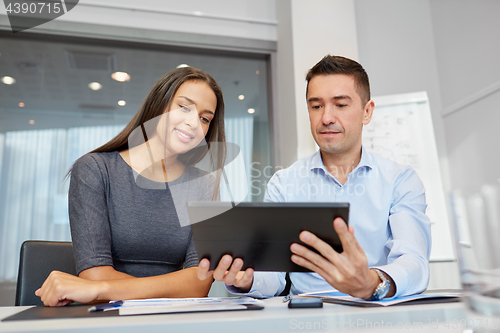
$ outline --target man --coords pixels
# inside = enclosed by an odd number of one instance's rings
[[[414,170],[367,152],[362,146],[362,128],[370,122],[375,105],[371,99],[368,76],[360,64],[347,58],[328,55],[308,71],[306,96],[312,135],[321,150],[310,156],[299,160],[287,169],[279,171],[273,176],[267,187],[265,201],[294,202],[350,202],[350,227],[340,218],[335,219],[333,226],[343,244],[343,253],[337,253],[330,246],[307,231],[300,233],[300,240],[318,250],[321,256],[299,244],[291,244],[292,261],[316,273],[291,273],[292,294],[328,290],[333,288],[356,297],[372,300],[420,293],[427,288],[429,276],[428,261],[431,247],[430,222],[425,213],[426,208],[424,187]],[[211,276],[216,280],[225,282],[229,291],[257,297],[279,296],[285,285],[284,273],[270,272],[254,272],[250,269],[240,273],[243,262],[225,255],[213,272],[208,270],[209,262],[205,258],[200,262],[198,275],[201,280]]]

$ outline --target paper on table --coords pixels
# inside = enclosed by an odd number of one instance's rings
[[[356,298],[346,294],[333,290],[328,291],[316,292],[299,294],[298,297],[316,297],[321,298],[324,302],[328,302],[346,305],[350,305],[366,307],[382,307],[401,304],[437,303],[442,302],[450,302],[459,301],[461,297],[461,292],[424,293],[415,295],[400,297],[393,299],[385,299],[378,301],[368,301],[360,298]]]
[[[222,297],[218,298],[166,298],[135,300],[126,300],[118,309],[120,315],[148,314],[161,313],[194,312],[209,311],[246,310],[247,309],[261,309],[265,306],[263,302],[249,297]]]

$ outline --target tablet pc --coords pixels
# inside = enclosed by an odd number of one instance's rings
[[[329,244],[338,252],[342,252],[342,248],[339,238],[333,228],[333,220],[337,217],[342,217],[348,224],[349,208],[349,203],[277,203],[273,202],[255,203],[241,203],[233,207],[230,203],[218,202],[188,202],[188,212],[191,220],[200,221],[191,225],[194,241],[199,259],[206,258],[210,260],[210,269],[214,269],[224,254],[230,254],[234,258],[238,257],[244,260],[244,269],[251,267],[257,271],[309,272],[309,270],[293,263],[291,257],[290,245],[295,242],[300,244],[299,235],[302,230],[310,231]],[[199,216],[205,216],[210,217],[202,221]]]

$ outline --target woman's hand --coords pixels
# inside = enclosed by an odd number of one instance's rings
[[[34,293],[40,297],[45,306],[63,306],[73,302],[74,301],[82,303],[89,303],[96,300],[99,300],[100,296],[107,285],[107,281],[94,281],[88,280],[69,274],[57,271],[52,271],[41,287]]]
[[[231,285],[237,287],[243,293],[247,293],[251,289],[253,282],[253,269],[249,268],[245,271],[241,271],[243,264],[243,260],[239,258],[234,259],[229,255],[224,255],[221,259],[218,265],[214,271],[209,271],[210,264],[209,260],[205,258],[201,260],[198,269],[198,277],[200,280],[204,280],[211,276],[217,281],[223,281],[226,285],[231,286]]]

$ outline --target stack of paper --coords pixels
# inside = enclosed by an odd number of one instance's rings
[[[210,311],[246,310],[256,310],[264,308],[264,302],[248,297],[223,297],[219,298],[162,298],[150,299],[128,300],[108,303],[96,306],[92,311],[105,311],[118,309],[120,315],[131,315],[144,314],[167,313],[193,312]]]

